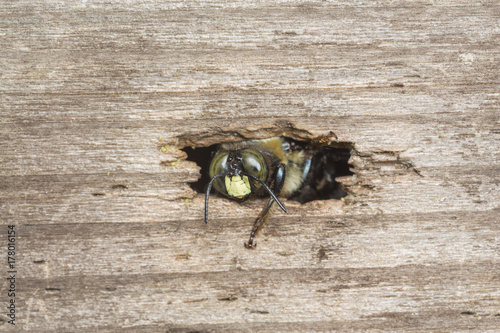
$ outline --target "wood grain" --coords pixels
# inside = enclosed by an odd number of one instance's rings
[[[499,37],[500,5],[495,1],[390,1],[386,2],[314,1],[210,1],[129,1],[125,2],[3,1],[0,5],[0,214],[5,234],[8,225],[16,224],[18,266],[16,327],[10,325],[4,310],[0,316],[0,330],[21,332],[88,331],[174,332],[427,331],[494,331],[500,329],[500,212]],[[203,224],[203,197],[188,186],[199,178],[199,167],[187,160],[180,148],[285,134],[303,139],[325,134],[333,130],[340,141],[354,144],[351,161],[355,175],[341,180],[350,195],[343,201],[332,200],[305,204],[284,200],[288,214],[276,210],[257,240],[259,246],[254,252],[243,248],[255,216],[264,203],[259,199],[240,204],[221,198],[211,198],[211,222]],[[7,306],[6,279],[2,278],[1,306]],[[8,237],[1,237],[1,248],[6,249]]]

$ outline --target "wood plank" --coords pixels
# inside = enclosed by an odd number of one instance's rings
[[[0,210],[2,228],[15,223],[17,234],[16,326],[9,325],[5,310],[0,316],[0,331],[37,332],[69,331],[200,332],[361,331],[494,331],[500,329],[499,227],[500,213],[499,35],[500,5],[494,1],[402,1],[353,3],[349,1],[179,2],[146,1],[106,2],[21,1],[0,3]],[[188,186],[199,178],[199,169],[180,149],[284,134],[297,139],[308,139],[334,131],[340,142],[353,144],[351,163],[355,176],[340,179],[350,195],[343,199],[302,204],[284,199],[288,214],[275,210],[257,239],[258,247],[254,252],[242,247],[264,198],[240,203],[211,197],[209,224],[203,224],[204,196]],[[8,290],[7,271],[3,269],[2,290]],[[3,291],[0,301],[5,307],[9,299]],[[8,237],[2,237],[0,247],[6,250]]]

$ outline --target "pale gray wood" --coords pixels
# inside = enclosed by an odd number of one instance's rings
[[[109,4],[104,2],[20,1],[0,3],[0,208],[2,225],[16,224],[18,232],[17,332],[30,332],[268,331],[494,331],[500,329],[499,123],[500,7],[497,1],[414,1],[362,2],[341,1],[197,2],[131,1]],[[203,197],[187,185],[199,178],[199,168],[177,149],[280,134],[307,139],[333,130],[342,142],[354,143],[352,163],[355,176],[341,179],[351,194],[342,201],[311,202],[303,205],[285,200],[288,214],[276,210],[257,239],[259,247],[252,252],[243,247],[263,199],[239,203],[212,197],[209,225],[203,223]],[[3,311],[0,331],[12,331]],[[6,292],[1,292],[2,307],[7,304]]]

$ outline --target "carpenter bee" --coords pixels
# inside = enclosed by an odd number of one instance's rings
[[[205,195],[205,223],[208,223],[208,206],[210,190],[213,186],[217,192],[231,199],[242,201],[246,200],[252,196],[262,196],[269,195],[270,199],[257,218],[252,229],[248,243],[244,243],[246,248],[256,248],[254,237],[261,228],[274,202],[286,213],[286,209],[277,196],[281,196],[289,198],[300,190],[306,179],[318,178],[318,175],[310,175],[311,166],[314,160],[319,160],[313,168],[318,170],[318,164],[324,163],[324,156],[317,156],[318,147],[329,145],[335,135],[331,131],[330,135],[324,136],[314,140],[308,144],[300,143],[284,137],[275,137],[259,140],[252,140],[236,143],[227,143],[219,145],[211,161],[209,168],[209,176],[210,180]],[[320,175],[316,183],[326,183],[334,181],[329,172],[327,175]],[[300,197],[296,200],[301,201]]]

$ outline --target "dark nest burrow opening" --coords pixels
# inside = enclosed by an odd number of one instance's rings
[[[316,200],[340,199],[348,194],[339,182],[334,179],[338,177],[353,175],[351,167],[348,163],[351,155],[352,143],[336,143],[334,147],[328,146],[324,146],[314,150],[312,154],[310,170],[301,188],[287,199],[304,203]],[[191,188],[199,193],[205,193],[207,187],[210,180],[209,175],[209,167],[211,160],[218,148],[218,144],[207,147],[186,147],[180,150],[186,152],[188,161],[194,162],[200,167],[201,178],[196,182],[190,184]],[[301,147],[307,147],[310,142],[293,140],[295,144]]]

